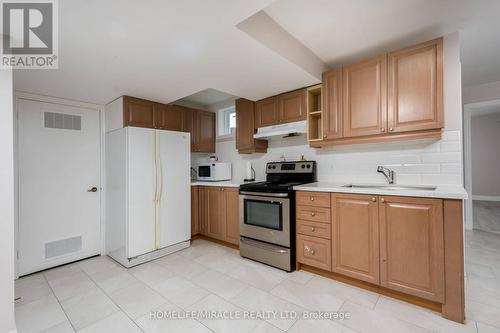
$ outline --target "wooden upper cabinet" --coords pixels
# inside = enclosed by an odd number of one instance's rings
[[[239,229],[239,193],[238,188],[224,188],[225,198],[226,227],[225,228],[225,241],[239,246],[239,240],[240,236]]]
[[[124,126],[132,126],[139,127],[154,128],[156,124],[157,103],[145,100],[127,96],[123,96],[123,120]]]
[[[307,115],[306,112],[306,89],[302,89],[290,92],[278,96],[278,106],[279,122],[284,123],[305,120]]]
[[[274,96],[255,102],[255,126],[256,128],[274,125],[279,122],[278,101],[276,96]]]
[[[259,152],[266,153],[268,144],[267,140],[254,139],[253,135],[255,134],[254,119],[255,114],[254,109],[255,103],[249,100],[240,98],[235,101],[236,117],[236,148],[239,153],[245,153],[247,154],[257,152]]]
[[[338,273],[375,284],[379,284],[380,279],[379,272],[379,226],[377,197],[370,195],[332,194],[332,201],[332,271]]]
[[[215,123],[215,113],[207,111],[197,110],[195,112],[195,117],[196,125],[195,129],[196,135],[196,142],[195,151],[200,152],[204,152],[211,153],[215,152],[215,138],[216,134]]]
[[[380,200],[380,235],[381,273],[381,285],[388,288],[434,301],[444,302],[444,250],[443,227],[443,204],[441,199],[432,199],[382,196]]]
[[[182,131],[183,125],[183,117],[182,110],[178,107],[174,105],[157,104],[157,124],[156,128],[161,129],[175,131]]]
[[[343,67],[343,137],[352,137],[374,135],[386,132],[387,124],[387,57],[385,54],[366,61]]]
[[[206,235],[213,238],[221,240],[225,240],[226,232],[225,230],[226,226],[225,196],[225,194],[221,187],[209,187],[205,189],[206,197],[205,195],[207,211],[206,214],[207,220],[206,231]]]
[[[335,139],[343,137],[342,127],[343,123],[342,118],[342,69],[335,69],[330,71],[323,73],[322,81],[323,87],[322,105],[323,105],[322,115],[323,121],[323,139]]]
[[[442,128],[444,124],[443,99],[443,38],[434,40],[388,54],[388,126],[389,132],[400,132]]]

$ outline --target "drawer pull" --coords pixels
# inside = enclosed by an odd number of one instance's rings
[[[311,227],[311,232],[315,232],[315,227]]]
[[[310,201],[314,201],[314,197],[310,197]]]
[[[374,197],[372,197],[371,200],[372,202],[376,202],[376,198]]]
[[[311,216],[315,217],[314,216],[316,215],[315,212],[311,212]]]
[[[383,203],[386,201],[384,200],[386,199],[382,198],[379,200]]]

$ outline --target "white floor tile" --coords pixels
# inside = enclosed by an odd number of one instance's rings
[[[66,321],[47,329],[42,331],[41,333],[73,333],[75,332],[69,321]]]
[[[206,254],[199,257],[193,260],[211,269],[222,273],[226,273],[239,267],[244,265],[240,258],[236,258],[236,257],[232,255],[228,255],[225,253],[212,253],[210,252]]]
[[[112,268],[117,267],[121,267],[120,265],[108,256],[98,256],[79,262],[78,265],[79,267],[88,274],[91,275],[95,274],[101,271],[106,271]]]
[[[182,276],[188,279],[191,279],[207,271],[208,269],[207,267],[202,265],[199,263],[186,258],[181,256],[176,256],[171,258],[170,258],[159,261],[159,264],[169,271],[173,272],[177,275]]]
[[[142,332],[136,324],[131,320],[122,312],[117,312],[99,321],[84,328],[77,332],[82,333],[108,333],[112,332],[127,333],[138,333]]]
[[[276,286],[275,288],[271,290],[271,294],[309,310],[316,311],[335,311],[340,309],[345,300],[336,296],[335,293],[325,288],[318,288],[314,286],[309,286],[286,280]]]
[[[476,301],[468,300],[466,303],[466,311],[467,317],[479,322],[490,325],[495,327],[500,328],[500,308],[495,307],[477,302]]]
[[[418,332],[425,333],[433,332],[422,327],[409,323],[403,321],[387,315],[347,301],[340,310],[349,314],[350,318],[342,321],[342,324],[352,329],[362,332],[374,332],[395,333]]]
[[[372,292],[359,288],[342,283],[331,279],[325,278],[321,276],[315,276],[305,285],[316,290],[323,290],[327,292],[331,293],[342,299],[348,300],[353,303],[364,306],[368,308],[373,308],[378,300],[379,296],[377,293]]]
[[[452,321],[443,318],[440,313],[435,312],[404,302],[381,296],[376,305],[375,310],[385,315],[394,317],[399,319],[428,329],[435,332],[476,333],[476,325],[474,321],[470,321],[465,325],[456,323]]]
[[[82,271],[72,274],[68,276],[60,276],[59,278],[50,280],[49,284],[59,301],[62,301],[71,297],[90,291],[96,287],[95,283],[91,280],[87,274]]]
[[[222,273],[212,270],[207,270],[207,271],[193,278],[192,282],[213,293],[223,298],[228,300],[236,295],[245,289],[248,285]]]
[[[299,319],[292,327],[288,332],[293,333],[301,333],[305,332],[316,333],[356,333],[356,331],[333,321],[327,320],[309,320]]]
[[[228,319],[212,319],[198,320],[204,325],[215,332],[220,333],[226,333],[239,332],[244,333],[249,332],[257,326],[258,322],[259,321],[247,319],[248,320],[240,319],[231,319],[228,317]],[[209,295],[187,309],[190,311],[205,312],[216,311],[222,313],[228,313],[228,316],[231,316],[230,313],[233,313],[233,317],[237,312],[239,316],[243,316],[244,310],[215,295]]]
[[[277,312],[279,317],[266,319],[266,321],[283,330],[288,330],[293,325],[297,318],[287,318],[285,312],[292,312],[296,313],[297,317],[301,316],[304,310],[298,306],[275,296],[269,293],[253,287],[249,287],[233,298],[231,300],[232,303],[246,310],[260,312],[260,311],[271,312]]]
[[[81,269],[77,263],[74,263],[70,264],[54,268],[43,272],[44,275],[49,282],[53,280],[59,279],[62,278],[68,278],[73,275],[81,273]]]
[[[285,279],[298,283],[305,284],[311,280],[315,275],[309,272],[302,270],[298,271],[296,271],[289,273],[285,276]]]
[[[228,270],[227,274],[232,277],[262,290],[266,291],[270,291],[280,283],[284,280],[280,275],[269,271],[245,265],[241,265],[229,271]]]
[[[495,327],[490,325],[479,322],[477,322],[478,333],[500,333],[500,328]]]
[[[15,298],[21,297],[22,299],[16,303],[16,307],[48,296],[52,294],[52,292],[43,274],[40,273],[20,278],[15,281]]]
[[[72,297],[66,300],[61,302],[62,306],[74,328],[78,330],[96,322],[110,315],[119,310],[115,304],[99,289],[95,288],[92,291]]]
[[[120,267],[113,267],[106,270],[103,270],[91,275],[91,279],[101,288],[107,293],[110,293],[117,290],[125,287],[138,281],[133,275],[129,273],[127,269]]]
[[[39,332],[52,327],[63,322],[67,321],[67,319],[57,300],[53,294],[28,303],[18,306],[15,311],[15,315],[18,333]]]
[[[150,286],[154,286],[164,282],[166,280],[174,276],[174,273],[163,267],[155,262],[149,262],[134,267],[128,270],[130,273],[139,280],[145,283]]]
[[[164,318],[166,317],[152,319],[150,315],[146,315],[135,321],[145,333],[165,333],[174,332],[183,333],[181,332],[190,333],[211,333],[212,331],[197,321],[189,318],[177,319]],[[171,304],[167,304],[155,309],[158,311],[169,312],[174,311],[178,314],[184,313],[181,309]]]
[[[261,320],[259,320],[257,326],[250,332],[253,333],[280,333],[285,332],[272,325],[265,321]],[[312,333],[314,332],[309,332]]]
[[[202,288],[194,284],[188,280],[182,277],[174,277],[167,280],[163,283],[156,286],[154,289],[158,292],[169,301],[180,307],[184,309],[195,303],[205,297],[210,293]]]
[[[125,287],[114,292],[109,295],[112,300],[129,316],[134,319],[136,319],[146,314],[150,311],[165,303],[166,301],[162,296],[143,283],[139,282]]]

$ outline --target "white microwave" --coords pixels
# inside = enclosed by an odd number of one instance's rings
[[[204,181],[218,181],[231,180],[232,175],[231,170],[231,163],[215,162],[211,162],[211,163],[199,165],[197,169],[197,180]]]

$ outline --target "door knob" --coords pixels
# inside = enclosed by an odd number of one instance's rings
[[[97,192],[98,191],[97,187],[93,187],[89,189],[88,188],[87,192]]]

